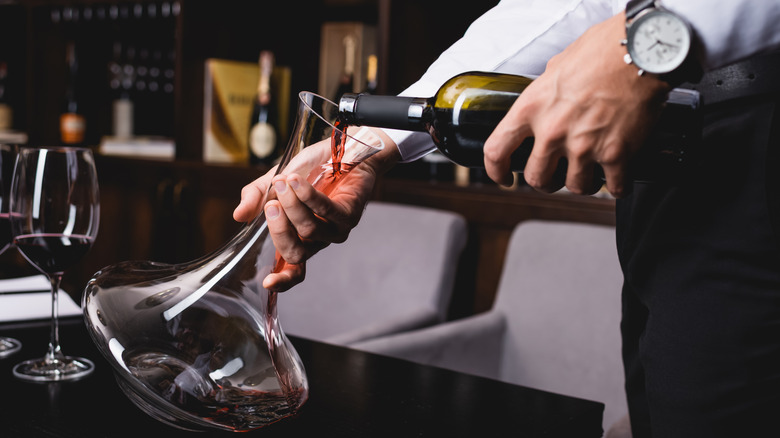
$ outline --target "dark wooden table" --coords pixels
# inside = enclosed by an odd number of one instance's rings
[[[304,339],[291,338],[305,365],[310,385],[310,398],[297,415],[248,434],[260,437],[473,437],[500,436],[533,437],[601,437],[603,404],[536,390]],[[140,411],[119,390],[110,366],[97,351],[79,318],[63,320],[60,333],[64,353],[91,358],[97,366],[95,373],[79,381],[47,384],[23,382],[13,377],[11,369],[18,361],[42,355],[48,342],[48,325],[44,322],[0,326],[0,335],[13,336],[23,342],[23,351],[0,361],[0,438],[84,438],[103,437],[107,438],[163,436],[167,438],[225,436],[227,432],[186,432],[160,423]]]

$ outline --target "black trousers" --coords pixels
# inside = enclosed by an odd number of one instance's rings
[[[617,203],[617,244],[624,276],[622,332],[627,394],[634,438],[653,437],[780,437],[780,98],[772,93],[728,100],[705,107],[704,140],[705,149],[700,161],[683,180],[675,184],[635,184],[633,194]]]

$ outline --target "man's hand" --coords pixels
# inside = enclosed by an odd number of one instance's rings
[[[305,279],[305,261],[331,243],[339,243],[346,240],[352,228],[356,226],[371,195],[378,175],[382,174],[400,158],[394,143],[382,133],[379,133],[385,143],[384,149],[351,170],[327,196],[317,190],[298,172],[285,172],[277,176],[273,169],[242,189],[241,201],[233,213],[235,221],[248,222],[264,210],[270,235],[277,250],[287,263],[281,271],[268,275],[263,281],[263,287],[278,292],[287,290]],[[330,142],[321,142],[304,149],[285,170],[295,169],[296,161],[308,160],[312,154],[330,156]],[[266,193],[272,186],[273,196],[263,205]],[[319,158],[309,161],[322,162]]]
[[[618,42],[625,37],[625,15],[621,13],[591,28],[562,52],[549,61],[545,72],[523,92],[486,142],[484,149],[486,171],[491,178],[500,184],[511,185],[510,154],[528,137],[535,137],[534,146],[524,171],[525,181],[537,190],[548,192],[556,191],[564,185],[575,194],[591,194],[598,190],[601,183],[595,182],[594,173],[597,164],[603,168],[608,192],[617,197],[624,196],[630,175],[628,165],[656,121],[670,86],[652,75],[639,76],[637,68],[622,61],[627,50]],[[553,178],[560,159],[567,160],[568,169],[564,182]]]

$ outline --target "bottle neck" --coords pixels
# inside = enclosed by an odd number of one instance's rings
[[[274,66],[274,57],[272,52],[268,51],[261,51],[259,59],[259,77],[257,91],[257,102],[261,105],[269,105],[271,98],[271,77]]]
[[[427,132],[427,126],[432,122],[432,111],[428,99],[420,98],[347,93],[339,101],[339,115],[347,125],[358,126],[369,126],[395,129]]]

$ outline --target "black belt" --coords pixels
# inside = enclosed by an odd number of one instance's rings
[[[634,169],[635,179],[639,181],[666,181],[673,182],[690,174],[690,166],[696,164],[702,151],[703,114],[702,110],[692,110],[682,106],[667,106],[647,141],[647,145],[641,152]],[[702,107],[723,102],[769,96],[776,99],[780,94],[780,52],[762,55],[705,73],[699,82],[683,84],[679,87],[699,91]]]
[[[780,93],[780,52],[774,52],[755,56],[740,62],[705,73],[699,82],[695,84],[687,83],[680,87],[700,91],[703,105],[708,105],[729,100]]]

